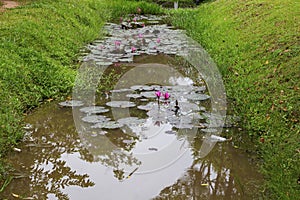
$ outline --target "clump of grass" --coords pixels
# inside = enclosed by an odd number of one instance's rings
[[[234,103],[234,111],[243,117],[242,125],[247,129],[249,134],[257,141],[256,146],[263,160],[262,171],[267,180],[266,190],[262,187],[269,199],[295,199],[299,196],[300,186],[297,182],[300,171],[300,146],[299,103],[300,93],[300,67],[299,62],[300,58],[299,37],[300,17],[299,13],[300,5],[291,0],[284,1],[276,0],[272,1],[234,0],[228,1],[223,0],[201,5],[198,9],[193,10],[183,9],[171,12],[171,20],[174,25],[187,29],[189,35],[203,45],[217,63],[225,81],[228,96]]]

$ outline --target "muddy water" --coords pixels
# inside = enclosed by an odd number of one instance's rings
[[[19,147],[23,152],[10,154],[10,162],[15,167],[14,178],[5,191],[1,194],[2,198],[12,199],[12,193],[36,199],[153,199],[252,199],[259,186],[260,175],[256,171],[254,164],[249,161],[248,155],[233,147],[231,142],[218,143],[210,154],[203,159],[199,159],[197,152],[201,144],[201,140],[197,141],[173,163],[169,166],[154,172],[142,174],[133,174],[128,178],[129,172],[125,172],[125,180],[121,171],[114,167],[111,160],[101,161],[94,161],[93,156],[82,144],[74,126],[71,108],[60,108],[56,102],[46,104],[27,117],[26,122],[32,125],[29,129],[30,134],[25,142]],[[117,163],[123,163],[122,158],[112,154],[112,159]]]
[[[14,178],[0,197],[12,199],[12,193],[24,198],[37,199],[106,199],[129,199],[229,199],[253,199],[257,195],[262,179],[249,155],[238,149],[233,141],[218,142],[207,156],[201,156],[200,152],[206,133],[201,128],[197,128],[195,133],[191,127],[175,128],[169,123],[153,121],[156,116],[145,114],[145,110],[140,110],[135,107],[129,108],[129,115],[147,120],[142,127],[146,130],[143,135],[137,131],[138,127],[132,127],[108,129],[90,129],[91,123],[82,123],[84,134],[75,127],[72,108],[59,106],[58,102],[51,102],[44,105],[26,117],[26,128],[27,133],[23,143],[18,147],[23,151],[12,153],[9,157],[9,161],[16,170],[11,174]],[[133,65],[113,66],[106,69],[107,76],[114,71],[124,76],[136,65],[160,60],[160,64],[171,65],[176,69],[176,63],[181,66],[181,76],[189,75],[194,80],[199,77],[190,69],[182,67],[184,63],[166,55],[140,57],[136,59]],[[105,104],[112,98],[113,92],[109,93],[110,98],[99,92],[95,105],[102,106],[110,110],[105,116],[115,119],[117,115],[122,115],[124,108],[120,108],[116,111]],[[153,102],[157,108],[157,100],[149,98],[146,102],[143,96],[143,101],[131,100],[141,106]],[[197,103],[202,106],[200,113],[204,114],[209,110],[210,104],[206,100]],[[224,129],[222,136],[226,137],[226,133],[237,130],[229,127]],[[201,86],[205,84],[200,80],[197,84]],[[80,119],[86,116],[85,112],[81,114]],[[161,104],[160,109],[169,105]],[[121,78],[110,84],[116,84]],[[232,126],[229,122],[226,126]]]
[[[82,90],[77,93],[83,105],[74,108],[60,106],[58,102],[47,103],[26,117],[26,135],[23,142],[18,147],[22,152],[13,152],[9,157],[9,161],[16,170],[10,174],[14,177],[4,192],[0,194],[1,199],[11,199],[15,197],[27,199],[99,199],[110,200],[123,199],[127,200],[170,199],[251,199],[256,197],[262,179],[249,155],[236,148],[236,141],[226,140],[227,132],[236,131],[232,122],[226,123],[222,134],[218,131],[222,129],[219,123],[210,123],[220,120],[220,116],[212,113],[216,109],[223,109],[220,103],[223,97],[214,87],[220,77],[210,71],[206,72],[199,70],[214,67],[208,58],[198,57],[207,55],[197,47],[182,35],[180,31],[170,29],[165,25],[149,26],[145,28],[124,30],[115,24],[109,24],[108,29],[112,35],[103,41],[97,41],[88,48],[90,52],[83,60],[86,66],[82,77],[86,78],[77,82]],[[164,94],[168,93],[172,96],[166,99],[162,96],[156,97],[158,90]],[[192,56],[183,59],[176,56],[189,54],[192,49]],[[90,107],[97,105],[92,110],[98,113],[90,113]],[[195,64],[200,66],[197,71]],[[187,60],[194,64],[188,64]]]

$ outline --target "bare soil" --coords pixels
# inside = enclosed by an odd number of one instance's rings
[[[7,9],[18,7],[20,5],[19,2],[13,1],[4,0],[0,0],[3,4],[0,8],[0,12],[2,12],[6,10]]]

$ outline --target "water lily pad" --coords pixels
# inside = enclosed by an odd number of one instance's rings
[[[172,87],[172,91],[175,92],[184,93],[182,94],[186,93],[191,92],[193,91],[193,87],[192,87],[188,85],[176,85]]]
[[[150,117],[155,121],[165,121],[170,117],[174,115],[174,112],[170,110],[166,109],[158,109],[158,107],[154,107],[154,108],[148,111],[147,114]]]
[[[128,101],[110,101],[112,102],[107,102],[106,105],[111,107],[124,108],[134,107],[136,106],[135,103]]]
[[[110,129],[114,129],[121,128],[123,125],[115,121],[105,121],[103,122],[97,123],[94,125],[90,127],[93,128],[99,128]]]
[[[119,121],[117,122],[123,125],[138,125],[143,123],[147,120],[143,119],[140,119],[136,117],[129,117],[125,118],[122,118],[116,121]]]
[[[104,113],[109,111],[109,109],[107,109],[101,106],[91,106],[89,107],[85,107],[80,109],[81,112],[89,114],[95,114]]]
[[[121,62],[127,62],[128,63],[133,62],[133,57],[128,57],[130,58],[119,58],[118,61]]]
[[[140,105],[136,107],[141,110],[145,110],[148,111],[153,109],[153,108],[158,106],[157,103],[153,102],[149,102],[149,103],[145,105]]]
[[[87,116],[82,118],[83,121],[89,123],[97,123],[106,122],[110,120],[110,118],[105,117],[107,116],[97,115],[90,115],[92,116]]]
[[[180,112],[186,114],[191,113],[193,111],[199,111],[200,109],[198,105],[194,103],[186,102],[179,102],[179,104]]]
[[[154,91],[149,91],[151,92],[141,92],[141,95],[146,98],[156,98],[156,95]]]
[[[66,100],[68,101],[60,102],[59,104],[60,106],[69,107],[79,107],[84,105],[85,104],[81,101],[75,100]]]
[[[137,85],[129,87],[134,90],[145,91],[149,91],[153,90],[153,87],[152,86],[144,85]]]
[[[140,94],[127,94],[126,97],[132,98],[136,99],[142,97]]]
[[[190,100],[197,101],[203,101],[209,99],[210,97],[209,95],[197,93],[192,93],[185,96]]]

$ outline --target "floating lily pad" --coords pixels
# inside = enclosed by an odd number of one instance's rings
[[[136,99],[142,97],[140,94],[127,94],[126,97],[132,98]]]
[[[172,87],[172,90],[173,92],[186,93],[193,91],[193,87],[192,87],[188,85],[176,85]]]
[[[135,103],[128,101],[110,101],[112,102],[107,102],[106,105],[111,107],[124,108],[134,107],[136,106]]]
[[[151,92],[141,92],[141,95],[146,98],[156,98],[156,95],[154,91],[149,91]]]
[[[150,117],[155,121],[165,121],[170,117],[174,115],[174,112],[170,110],[166,109],[159,109],[156,107],[154,107],[154,108],[148,111],[147,114]]]
[[[97,123],[90,128],[99,128],[110,129],[114,129],[121,128],[123,125],[115,121],[106,121],[98,123]]]
[[[180,113],[181,112],[187,114],[187,113],[191,113],[193,111],[199,111],[200,109],[198,105],[194,103],[186,102],[179,102]]]
[[[60,102],[59,104],[60,106],[69,107],[79,107],[84,105],[85,104],[81,101],[75,100],[66,100],[68,101]]]
[[[210,97],[209,95],[196,93],[192,93],[185,96],[190,100],[197,101],[203,101],[209,99]]]
[[[136,107],[141,110],[145,110],[148,111],[153,109],[153,108],[158,106],[157,103],[151,102],[150,102],[146,105],[141,105]]]
[[[143,119],[140,119],[136,117],[129,117],[125,118],[122,118],[116,121],[119,121],[117,122],[123,125],[138,125],[143,123],[147,120]]]
[[[107,116],[97,115],[90,115],[92,116],[87,116],[82,118],[83,121],[89,123],[97,123],[106,122],[110,120],[110,118],[105,117]]]
[[[127,63],[133,62],[133,58],[131,57],[129,58],[119,58],[118,61],[121,62],[129,62]]]
[[[80,111],[88,114],[91,114],[104,113],[109,111],[109,109],[107,109],[101,106],[92,106],[90,107],[85,107],[80,109]]]
[[[130,87],[131,89],[136,90],[145,91],[149,91],[153,90],[153,87],[152,86],[142,85],[138,85]]]

